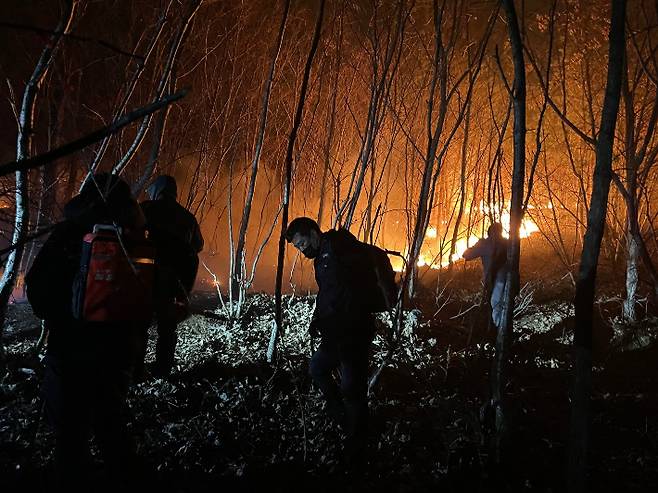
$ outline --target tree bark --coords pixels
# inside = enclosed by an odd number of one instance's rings
[[[184,20],[178,31],[176,36],[171,46],[164,70],[155,92],[154,102],[158,100],[163,96],[170,78],[171,77],[182,46],[188,33],[194,17],[198,11],[201,5],[203,0],[197,0]],[[152,115],[145,116],[137,131],[134,139],[127,151],[113,167],[112,174],[120,175],[139,149],[147,132],[150,127]]]
[[[629,73],[628,56],[625,52],[622,76],[621,97],[624,107],[625,124],[624,129],[624,144],[626,171],[626,187],[622,194],[625,201],[626,209],[626,296],[622,306],[623,317],[633,323],[636,319],[636,296],[639,278],[638,271],[638,260],[639,250],[634,233],[637,222],[637,181],[635,152],[636,148],[635,115],[633,100],[628,79]]]
[[[113,116],[113,121],[119,119],[126,108],[139,80],[142,75],[149,60],[154,51],[158,41],[163,31],[172,2],[170,1],[168,5],[161,13],[154,35],[150,41],[144,55],[126,87],[126,91],[117,107]],[[89,167],[89,169],[82,182],[80,189],[97,169],[100,165],[103,158],[109,146],[111,136],[107,136],[100,144],[96,152],[93,160]]]
[[[525,174],[526,128],[526,83],[524,55],[517,15],[513,0],[503,0],[502,4],[506,17],[514,68],[514,81],[511,94],[513,106],[514,118],[513,140],[514,149],[510,217],[510,237],[507,258],[508,269],[503,298],[503,307],[501,317],[503,322],[498,329],[496,340],[496,349],[491,377],[492,391],[492,403],[495,419],[495,429],[492,444],[494,463],[500,464],[505,459],[509,425],[506,399],[504,391],[508,380],[508,372],[509,350],[512,340],[514,300],[519,290],[520,228],[523,214]]]
[[[319,42],[324,14],[325,0],[321,0],[312,41],[305,66],[304,73],[292,129],[288,139],[288,143],[285,161],[285,177],[283,193],[283,203],[281,229],[279,240],[275,290],[275,331],[271,342],[273,355],[275,350],[279,335],[283,332],[282,307],[282,281],[286,240],[285,234],[288,223],[290,191],[292,183],[293,152],[303,113],[312,65]]]
[[[56,166],[46,166],[41,169],[39,175],[39,185],[40,189],[37,204],[36,218],[33,223],[31,230],[33,231],[42,229],[42,226],[48,226],[54,222],[55,218],[53,213],[56,209],[56,187],[57,183],[56,170]],[[48,121],[48,135],[47,148],[51,149],[59,144],[59,139],[62,126],[63,107],[61,91],[53,93],[49,90],[45,97],[49,100]],[[37,240],[30,243],[27,255],[24,255],[21,271],[26,272],[30,267],[34,257],[41,245]],[[25,287],[23,284],[23,290],[25,295]]]
[[[42,52],[24,91],[18,118],[18,131],[16,153],[16,161],[26,160],[31,152],[31,147],[37,98],[42,83],[51,65],[60,42],[64,35],[70,31],[75,10],[77,6],[77,1],[73,0],[67,3],[57,27]],[[9,301],[17,279],[24,249],[22,241],[27,234],[29,225],[28,170],[17,169],[15,174],[16,186],[15,217],[12,244],[20,245],[11,252],[6,262],[5,267],[0,283],[0,368],[4,368],[6,361],[2,343],[3,329]]]
[[[466,180],[467,176],[468,152],[471,106],[472,102],[470,99],[467,103],[467,108],[465,117],[464,134],[461,151],[460,187],[460,195],[457,215],[454,226],[450,247],[448,262],[451,270],[453,263],[453,257],[456,250],[456,246],[459,236],[459,230],[463,215],[465,202],[467,191]]]
[[[285,0],[284,9],[276,43],[271,60],[268,76],[263,94],[258,132],[254,155],[252,161],[251,174],[243,210],[234,257],[233,267],[230,282],[230,289],[234,300],[240,298],[240,291],[244,289],[245,281],[244,261],[246,237],[255,189],[262,148],[266,131],[270,97],[277,62],[281,50],[290,7],[290,0]]]
[[[597,267],[604,230],[612,170],[612,150],[620,100],[625,39],[626,0],[613,0],[609,38],[608,72],[599,133],[596,142],[596,160],[593,179],[593,186],[574,302],[575,312],[573,383],[569,440],[569,454],[567,480],[569,493],[579,493],[587,490],[587,467],[589,447],[590,411],[590,402],[592,371],[592,340],[593,312]]]
[[[636,308],[636,296],[639,279],[638,265],[639,249],[638,245],[633,234],[630,233],[631,224],[627,224],[626,245],[627,243],[626,268],[626,297],[623,302],[623,318],[630,322],[635,322],[637,319]],[[627,223],[631,220],[628,218]]]

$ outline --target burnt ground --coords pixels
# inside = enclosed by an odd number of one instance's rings
[[[265,360],[272,318],[272,297],[254,294],[242,320],[230,325],[217,309],[213,295],[197,295],[194,315],[179,327],[178,369],[169,380],[149,380],[132,388],[129,403],[133,415],[132,430],[136,437],[149,489],[168,491],[431,491],[466,492],[493,491],[493,475],[501,476],[509,491],[563,492],[569,408],[571,285],[567,278],[548,281],[549,276],[537,270],[526,292],[532,292],[532,301],[515,322],[515,338],[510,365],[511,380],[508,388],[510,424],[509,463],[498,470],[488,467],[487,428],[481,425],[480,410],[485,400],[492,349],[480,309],[469,309],[477,300],[478,269],[443,278],[444,292],[435,297],[436,274],[431,272],[422,278],[426,286],[415,303],[420,312],[407,313],[403,342],[383,372],[370,402],[372,414],[368,465],[363,475],[347,474],[341,460],[339,431],[324,416],[322,402],[306,374],[311,345],[305,333],[314,300],[306,297],[286,297],[286,316],[291,326],[283,340],[282,355],[275,367]],[[592,452],[590,477],[593,491],[658,491],[658,344],[658,321],[650,316],[632,328],[619,323],[620,301],[613,295],[598,296],[592,407]],[[0,382],[0,473],[3,492],[45,490],[51,479],[52,434],[41,418],[38,385],[41,367],[34,350],[39,331],[28,305],[12,305],[4,341],[9,355],[9,371]],[[381,334],[376,340],[372,369],[382,361],[387,347]],[[99,486],[103,479],[98,465]],[[606,275],[614,281],[614,270]],[[618,288],[611,281],[610,292]]]

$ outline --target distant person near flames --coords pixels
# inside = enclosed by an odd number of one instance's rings
[[[395,295],[395,275],[385,252],[377,247],[359,242],[351,233],[344,229],[322,232],[316,221],[306,217],[298,217],[290,223],[285,234],[286,241],[293,244],[304,256],[314,261],[315,278],[318,286],[315,310],[308,330],[312,337],[320,336],[321,341],[310,362],[310,373],[326,400],[326,408],[331,417],[340,424],[346,436],[345,457],[350,467],[363,462],[367,444],[368,405],[367,399],[369,350],[375,333],[375,326],[372,312],[385,310],[390,306]],[[333,371],[340,369],[340,388],[334,378]]]
[[[480,239],[476,244],[463,253],[463,258],[467,261],[481,258],[483,269],[483,281],[486,295],[490,298],[491,316],[494,325],[498,330],[503,324],[502,316],[504,301],[503,297],[508,269],[507,264],[507,253],[509,240],[502,236],[503,230],[501,223],[493,223],[488,229],[487,238]]]
[[[157,332],[156,357],[152,375],[159,377],[169,376],[174,364],[174,358],[177,339],[177,324],[189,315],[189,296],[194,284],[198,268],[198,254],[203,248],[203,239],[198,222],[193,214],[177,202],[177,184],[174,178],[168,175],[161,175],[156,178],[147,190],[148,200],[140,203],[146,219],[147,228],[156,247],[156,283],[155,300]],[[145,355],[148,334],[146,330],[142,351]],[[138,371],[138,379],[143,373],[143,362]]]

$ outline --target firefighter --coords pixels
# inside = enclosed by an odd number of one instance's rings
[[[498,330],[504,322],[502,318],[503,306],[503,297],[508,269],[507,264],[507,252],[509,241],[502,236],[503,229],[501,223],[494,223],[489,226],[486,238],[482,238],[472,247],[467,249],[463,254],[463,258],[468,261],[480,258],[483,266],[483,281],[485,288],[485,293],[490,297],[491,319]]]
[[[57,486],[62,491],[96,490],[89,482],[92,463],[88,439],[93,435],[102,455],[111,485],[122,487],[132,482],[135,465],[134,445],[127,427],[128,412],[126,397],[140,337],[139,322],[86,322],[73,317],[73,281],[80,270],[83,238],[97,224],[114,224],[121,228],[124,234],[144,229],[144,219],[127,183],[114,175],[100,174],[94,176],[65,207],[65,220],[57,225],[39,252],[26,277],[27,295],[36,315],[44,320],[49,328],[42,393],[46,418],[55,430],[55,448],[54,455]]]
[[[315,310],[309,329],[312,336],[320,336],[321,341],[310,362],[310,374],[320,389],[326,401],[326,408],[330,416],[342,426],[346,436],[345,447],[346,459],[350,461],[362,460],[366,446],[368,414],[367,392],[368,384],[368,354],[375,330],[373,318],[362,298],[363,293],[359,286],[358,273],[365,264],[358,248],[359,243],[353,235],[345,230],[322,232],[314,220],[300,216],[290,223],[285,234],[286,239],[306,257],[313,260],[318,291]],[[335,369],[340,369],[340,388],[337,384],[332,374]]]
[[[203,239],[198,222],[192,213],[177,202],[177,185],[175,179],[168,175],[162,175],[157,177],[147,190],[149,199],[141,204],[146,219],[147,227],[157,248],[156,317],[157,334],[156,359],[152,374],[157,377],[167,377],[173,368],[177,336],[176,332],[177,326],[189,313],[189,295],[194,284],[198,268],[198,255],[203,247]],[[143,351],[145,354],[147,333],[145,332]]]

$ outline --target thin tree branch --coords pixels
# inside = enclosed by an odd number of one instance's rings
[[[138,60],[142,64],[145,59],[143,56],[130,52],[114,45],[106,41],[94,38],[68,33],[61,33],[61,37],[64,39],[69,39],[77,41],[94,43],[104,47],[121,55]],[[40,34],[55,35],[60,34],[53,30],[18,23],[6,22],[0,22],[0,27],[3,27],[16,30],[28,31]]]
[[[118,119],[111,124],[95,131],[74,141],[42,154],[31,158],[19,160],[0,165],[0,177],[16,171],[22,171],[39,167],[50,163],[60,158],[80,150],[108,136],[116,133],[122,128],[134,121],[151,114],[181,99],[187,94],[188,90],[184,89],[174,94],[164,97],[160,100],[138,109]]]

